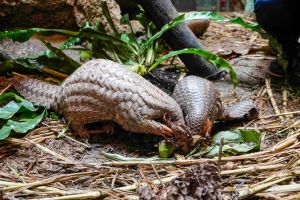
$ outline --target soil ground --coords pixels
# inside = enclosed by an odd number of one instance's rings
[[[71,132],[67,130],[66,137],[57,137],[66,125],[62,119],[57,121],[46,119],[24,137],[17,139],[10,138],[5,141],[9,143],[0,147],[0,188],[4,187],[2,199],[60,199],[92,199],[102,197],[106,199],[139,199],[136,190],[139,184],[147,184],[155,190],[156,186],[173,178],[187,169],[191,169],[200,164],[213,162],[220,167],[221,182],[225,191],[238,191],[240,197],[252,197],[266,199],[291,199],[299,197],[300,185],[297,176],[299,163],[298,158],[300,142],[298,138],[299,132],[299,120],[296,114],[269,116],[275,113],[274,108],[279,107],[280,112],[284,113],[298,111],[300,106],[299,91],[284,84],[284,80],[269,78],[267,71],[267,65],[275,58],[268,54],[267,41],[263,40],[259,35],[236,25],[211,22],[209,29],[200,39],[207,49],[227,59],[235,69],[241,82],[235,89],[228,78],[216,82],[225,104],[231,104],[241,99],[252,98],[257,101],[260,112],[260,119],[254,121],[215,127],[224,130],[235,128],[255,130],[263,134],[262,146],[259,152],[238,156],[232,156],[224,158],[205,159],[198,156],[189,157],[193,164],[187,162],[183,156],[177,156],[178,160],[176,164],[163,160],[149,162],[157,157],[157,149],[156,145],[160,138],[154,138],[150,135],[132,134],[117,130],[113,135],[94,136],[88,140],[74,138]],[[16,53],[13,57],[40,51],[43,47],[35,39],[29,43],[16,47],[7,41],[2,41],[1,46],[7,48]],[[276,104],[269,102],[273,98]],[[5,88],[3,81],[1,87]],[[271,80],[271,84],[267,81]]]

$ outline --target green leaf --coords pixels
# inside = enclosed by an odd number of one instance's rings
[[[50,118],[53,120],[57,121],[57,120],[61,117],[54,112],[51,112],[50,114]]]
[[[32,103],[26,100],[12,92],[8,92],[0,95],[0,104],[4,104],[4,103],[8,102],[7,104],[0,108],[0,121],[3,126],[1,127],[0,132],[0,140],[7,138],[11,133],[13,131],[17,133],[25,133],[30,130],[34,128],[42,119],[46,112],[46,110],[43,111],[42,114],[38,115],[35,112],[39,109],[34,107]]]
[[[30,130],[34,128],[43,118],[45,116],[46,110],[46,108],[41,114],[34,117],[20,117],[20,119],[16,120],[9,120],[4,124],[0,130],[0,140],[2,140],[6,138],[10,135],[11,131],[15,131],[17,133],[25,133]]]
[[[77,43],[80,43],[81,39],[80,41],[80,38],[76,37],[69,37],[66,41],[59,46],[59,49],[65,50],[63,49],[68,49],[73,46]]]
[[[80,51],[80,59],[85,62],[92,59],[92,52],[88,51]]]
[[[130,23],[129,16],[130,15],[126,14],[122,16],[120,20],[120,23],[124,25],[126,25]]]
[[[200,56],[207,60],[217,67],[229,70],[230,75],[232,83],[237,86],[238,80],[235,72],[228,62],[224,59],[214,54],[209,52],[202,49],[188,48],[189,49],[185,49],[174,51],[173,51],[165,55],[160,57],[148,70],[149,73],[152,70],[164,61],[172,57],[182,54],[195,54]]]
[[[222,153],[224,155],[237,155],[247,153],[254,150],[259,150],[260,148],[261,138],[261,134],[255,131],[249,130],[232,130],[228,131],[222,131],[213,136],[213,144],[209,147],[204,150],[201,151],[200,154],[204,154],[207,157],[214,157],[218,155],[219,153],[221,139],[223,138],[224,144],[223,142]]]
[[[57,57],[64,59],[68,64],[68,65],[71,69],[73,71],[78,68],[81,64],[77,62],[65,54],[62,50],[52,46],[50,43],[43,40],[41,40],[44,44],[51,52],[51,53]]]
[[[172,155],[174,151],[177,148],[174,145],[170,144],[165,141],[162,141],[159,145],[159,156],[162,158],[167,158],[171,155]]]
[[[30,39],[33,35],[34,34],[39,36],[43,36],[57,34],[63,35],[69,37],[91,38],[98,39],[109,42],[124,46],[126,46],[126,44],[122,42],[122,41],[115,37],[95,30],[90,27],[86,27],[77,32],[61,29],[53,29],[33,28],[25,30],[9,31],[0,32],[0,41],[1,39],[10,38],[14,40],[12,41],[24,42]]]
[[[25,109],[33,112],[37,110],[38,109],[34,107],[32,103],[24,99],[12,92],[8,93],[5,93],[0,96],[0,103],[2,103],[6,100],[10,99],[14,99],[18,101],[17,102],[13,101],[11,101],[0,109],[0,119],[8,119],[10,118],[19,111],[22,107],[25,108]]]

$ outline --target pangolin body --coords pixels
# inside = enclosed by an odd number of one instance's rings
[[[55,110],[64,116],[70,123],[72,129],[82,137],[88,136],[91,132],[84,126],[89,123],[106,120],[111,120],[122,126],[126,130],[134,132],[149,133],[166,136],[170,136],[175,135],[176,140],[186,140],[181,142],[187,142],[183,114],[181,109],[175,100],[158,88],[140,76],[136,74],[122,65],[108,60],[97,59],[88,62],[84,64],[65,80],[61,86],[57,86],[33,79],[19,76],[12,79],[13,87],[22,95],[27,99],[38,105],[45,106]]]
[[[257,112],[256,103],[250,99],[244,100],[233,105],[229,107],[225,107],[222,103],[218,89],[214,83],[203,78],[191,75],[184,78],[176,85],[173,93],[173,97],[179,104],[184,114],[188,131],[192,135],[201,135],[207,137],[210,132],[212,127],[215,120],[220,120],[224,121],[229,120],[243,119],[245,117],[253,118],[257,117]]]

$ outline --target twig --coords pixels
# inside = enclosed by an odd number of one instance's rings
[[[221,172],[222,177],[223,176],[227,176],[236,174],[247,173],[251,173],[260,171],[269,170],[281,169],[282,168],[286,165],[284,164],[274,164],[276,165],[264,166],[259,166],[247,167],[239,169],[231,170],[225,170]]]
[[[46,67],[43,67],[42,70],[43,72],[57,77],[63,79],[65,79],[69,76],[65,74],[51,69]]]
[[[49,178],[44,180],[32,182],[31,183],[27,183],[19,184],[14,186],[10,186],[5,188],[2,188],[3,191],[11,191],[21,189],[27,189],[33,187],[45,185],[55,182],[64,181],[72,179],[75,177],[88,176],[97,174],[99,172],[83,172],[81,173],[65,174]]]
[[[250,187],[243,188],[239,190],[238,189],[239,194],[239,198],[244,198],[254,194],[271,186],[279,183],[290,179],[294,177],[293,176],[290,176],[283,178],[270,182],[264,184],[258,185],[254,187],[248,186]]]
[[[61,155],[41,145],[31,140],[27,139],[26,140],[37,147],[43,151],[52,155],[64,161],[69,162],[75,162],[75,161],[68,159]]]
[[[87,148],[91,148],[91,145],[81,142],[69,136],[65,135],[66,138],[76,143],[86,147]]]
[[[88,192],[80,194],[72,195],[68,195],[59,197],[47,198],[39,198],[39,200],[71,200],[84,199],[88,199],[101,198],[107,196],[106,194],[99,191],[95,191],[91,192]],[[31,199],[34,200],[38,200],[36,199]]]
[[[152,184],[158,185],[162,182],[161,181],[164,183],[166,183],[170,182],[178,176],[179,175],[174,175],[169,177],[163,178],[160,180],[155,180],[151,181],[154,183]],[[128,186],[120,187],[113,190],[130,191],[135,190],[140,186],[136,183]]]
[[[3,89],[1,90],[0,95],[2,95],[5,91],[6,93],[6,89],[7,90],[13,85],[10,84],[8,85]]]
[[[146,177],[142,169],[140,167],[138,171],[139,173],[142,178],[142,179],[146,180],[146,182],[150,185],[153,190],[157,192],[158,190],[157,186],[150,180],[148,179],[150,178]]]
[[[285,79],[285,80],[282,93],[283,103],[283,112],[285,112],[285,113],[289,111],[287,111],[288,101],[288,90],[287,83],[287,79]],[[288,115],[286,116],[287,120],[290,120],[290,118],[293,118],[293,115]]]
[[[111,188],[114,188],[114,184],[118,175],[118,171],[116,171],[116,172],[113,176],[112,183],[111,184]]]
[[[283,129],[282,129],[279,131],[273,134],[266,138],[268,138],[268,139],[273,137],[290,129],[298,126],[299,124],[300,126],[300,120],[293,123],[293,124]]]
[[[222,167],[221,166],[222,152],[222,151],[224,140],[223,136],[220,141],[219,153],[218,158],[218,165],[219,175],[221,175]]]
[[[151,163],[152,168],[156,175],[158,179],[161,183],[164,188],[165,186],[164,182],[161,181],[161,178],[156,169],[154,165],[152,164]]]
[[[271,102],[273,108],[276,114],[278,114],[278,115],[281,120],[285,119],[280,115],[280,111],[278,107],[274,98],[273,93],[271,87],[271,80],[270,78],[266,78],[265,81],[267,93]]]

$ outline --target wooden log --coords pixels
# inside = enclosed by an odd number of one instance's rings
[[[138,0],[138,1],[146,11],[148,15],[158,28],[160,28],[164,25],[168,23],[179,14],[173,5],[170,0]],[[165,38],[167,42],[173,50],[178,50],[186,48],[203,48],[199,41],[189,28],[188,28],[186,24],[182,24],[170,30],[165,34]],[[201,57],[196,55],[190,54],[184,54],[179,56],[186,66],[191,74],[197,75],[203,77],[208,77],[208,76],[212,79],[218,79],[224,76],[224,72],[222,72],[210,63]]]

